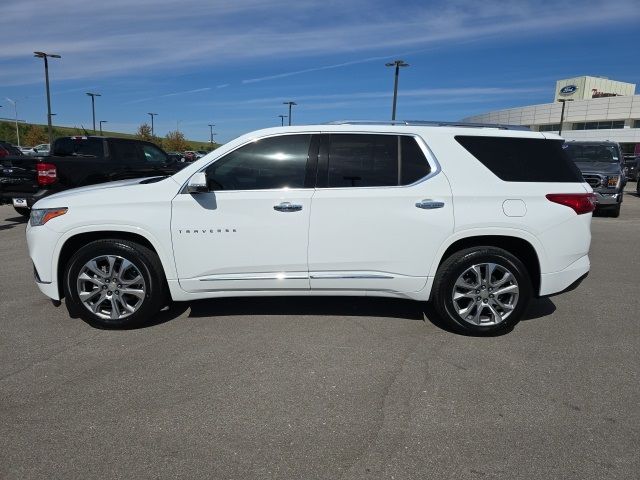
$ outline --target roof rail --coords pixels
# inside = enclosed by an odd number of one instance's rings
[[[456,127],[479,128],[493,128],[505,130],[521,130],[528,131],[530,130],[527,126],[501,124],[481,123],[458,122],[442,121],[405,120],[397,121],[366,121],[358,120],[354,121],[350,120],[342,120],[338,121],[327,122],[330,125],[394,125],[417,126],[443,126]]]

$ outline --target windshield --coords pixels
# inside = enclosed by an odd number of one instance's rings
[[[585,145],[567,144],[565,146],[565,150],[568,155],[574,162],[578,163],[593,162],[591,163],[599,162],[618,163],[619,161],[617,149],[614,145]]]

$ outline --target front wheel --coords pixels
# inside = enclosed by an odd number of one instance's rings
[[[116,239],[107,239],[92,242],[83,247],[74,254],[67,264],[64,275],[65,302],[71,314],[82,318],[91,324],[102,328],[123,327],[130,327],[149,320],[159,311],[165,298],[165,281],[162,266],[156,254],[142,245],[128,241]]]
[[[531,280],[526,268],[521,261],[505,250],[493,247],[476,247],[457,252],[446,259],[439,268],[434,284],[433,297],[434,305],[438,313],[452,328],[463,333],[478,335],[494,334],[511,328],[520,321],[532,296]]]

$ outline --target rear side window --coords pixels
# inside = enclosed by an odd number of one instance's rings
[[[116,140],[114,141],[110,141],[109,148],[110,146],[110,157],[114,160],[125,163],[140,163],[139,145],[136,141],[120,140]]]
[[[502,180],[513,182],[583,182],[581,173],[564,151],[562,140],[553,140],[529,138],[495,137],[481,136],[456,136],[454,139],[486,167]]]
[[[430,173],[430,167],[422,151],[416,142],[415,138],[406,136],[366,134],[331,134],[328,154],[327,187],[367,187],[408,185],[422,178]]]
[[[103,139],[97,138],[84,138],[80,137],[76,138],[61,138],[55,141],[54,147],[54,155],[59,156],[97,157],[102,157],[104,153]]]

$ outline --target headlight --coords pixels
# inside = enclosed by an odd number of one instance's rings
[[[612,176],[608,177],[608,187],[617,187],[619,179],[619,176]]]
[[[63,215],[69,210],[65,207],[63,208],[35,209],[31,209],[30,222],[32,227],[39,226],[43,225],[53,218]]]

